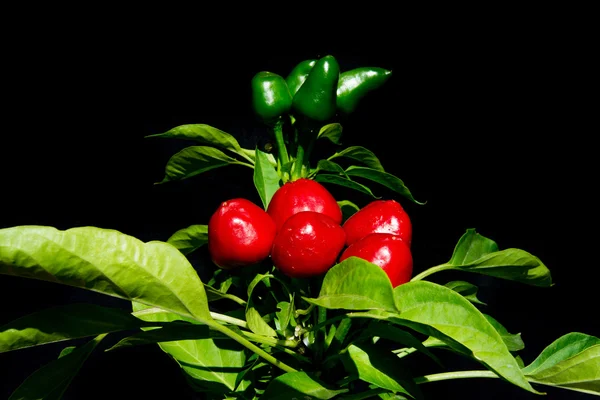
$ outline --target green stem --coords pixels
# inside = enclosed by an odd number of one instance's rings
[[[210,315],[214,320],[224,322],[229,324],[238,326],[242,328],[247,328],[247,324],[246,321],[218,313],[210,311]]]
[[[258,355],[270,363],[286,372],[297,372],[297,370],[287,365],[252,343],[248,340],[229,329],[225,326],[219,323],[210,321],[204,322],[211,328],[229,337],[244,346]]]
[[[401,348],[403,349],[394,350],[393,353],[397,355],[398,358],[402,358],[413,353],[418,350],[415,348]]]
[[[447,270],[454,268],[451,264],[443,264],[438,266],[430,268],[413,277],[410,282],[421,280],[426,277],[432,274],[440,271]]]
[[[292,181],[298,179],[302,176],[302,172],[303,168],[305,155],[304,146],[302,143],[298,143],[297,146],[297,151],[292,173]]]
[[[481,370],[474,370],[470,371],[459,371],[440,373],[422,376],[414,379],[415,383],[419,384],[438,381],[454,379],[477,378],[498,378],[500,377],[491,371]]]
[[[315,306],[316,305],[312,304],[305,310],[301,309],[297,309],[295,312],[295,316],[297,319],[299,315],[307,315],[311,313]]]
[[[291,340],[281,340],[263,336],[250,332],[242,331],[243,334],[250,340],[264,344],[272,346],[279,346],[289,348],[295,348],[298,346],[299,342]]]
[[[239,161],[235,161],[237,162],[231,162],[231,164],[235,164],[245,166],[250,168],[253,169],[256,167],[252,164]]]
[[[278,165],[278,169],[281,169],[281,167],[289,162],[289,157],[283,136],[283,122],[281,119],[272,127],[274,137],[275,137],[277,156]]]

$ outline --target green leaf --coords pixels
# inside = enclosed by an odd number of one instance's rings
[[[242,372],[246,359],[244,349],[233,341],[217,339],[199,339],[195,340],[186,340],[163,342],[157,343],[161,349],[174,358],[197,388],[222,393],[226,393],[234,390],[238,374]],[[194,324],[199,322],[167,312],[154,312],[143,305],[133,302],[133,308],[139,318],[149,322],[161,322],[184,321]],[[146,309],[149,313],[143,313]]]
[[[153,241],[146,243],[117,231],[92,227],[82,227],[61,231],[52,227],[36,226],[19,226],[0,230],[0,273],[28,278],[33,278],[77,287],[128,300],[132,300],[203,321],[212,321],[203,284],[187,258],[173,246],[163,242]]]
[[[405,283],[395,288],[394,293],[400,312],[400,316],[387,318],[392,322],[407,326],[421,333],[438,338],[459,351],[463,352],[465,348],[471,352],[473,357],[488,368],[508,381],[530,392],[537,393],[526,380],[515,359],[511,354],[497,330],[492,326],[481,312],[471,303],[453,290],[440,285],[424,281]]]
[[[362,310],[374,309],[397,312],[391,283],[385,272],[376,265],[356,257],[350,257],[329,269],[324,278],[318,298],[304,298],[307,302],[331,309]]]
[[[487,304],[481,301],[477,298],[478,287],[470,283],[463,281],[451,281],[444,285],[460,294],[464,297],[471,302],[475,304],[485,305]]]
[[[293,302],[278,302],[277,307],[280,311],[276,311],[277,322],[278,324],[277,329],[281,332],[285,332],[288,327],[293,320],[294,306]]]
[[[134,334],[123,339],[105,351],[112,351],[118,349],[140,345],[155,344],[161,342],[167,342],[187,340],[193,340],[211,338],[215,338],[212,336],[222,336],[218,334],[212,334],[208,326],[184,322],[170,322],[161,328],[148,330]]]
[[[275,169],[268,159],[266,154],[257,148],[256,151],[256,162],[253,176],[254,184],[261,199],[265,210],[266,210],[271,199],[274,194],[280,187],[280,177]]]
[[[344,365],[351,376],[356,376],[361,380],[372,384],[378,387],[389,390],[393,392],[399,392],[408,395],[412,398],[421,398],[422,396],[417,386],[407,372],[402,363],[393,353],[385,351],[371,344],[363,343],[348,345],[348,357],[343,358]]]
[[[492,240],[481,235],[474,230],[476,229],[467,229],[466,233],[460,238],[454,250],[453,254],[449,263],[453,265],[466,265],[471,263],[486,255],[499,251],[498,245]]]
[[[368,195],[373,198],[380,198],[373,194],[371,190],[366,186],[356,182],[348,178],[342,176],[331,174],[317,174],[314,179],[318,182],[322,183],[333,184],[349,188]]]
[[[59,358],[63,357],[73,352],[76,348],[75,346],[69,346],[62,349],[58,357]]]
[[[38,369],[25,380],[11,395],[8,400],[27,400],[31,399],[60,400],[67,389],[69,385],[91,353],[105,336],[103,333],[81,347],[70,351],[66,354],[61,353],[59,358]]]
[[[350,201],[346,200],[342,200],[337,202],[341,209],[343,218],[342,219],[342,223],[346,221],[347,219],[361,209],[357,206],[357,205]]]
[[[330,123],[320,128],[317,138],[326,138],[336,145],[341,145],[340,141],[342,134],[342,125],[338,123]]]
[[[345,170],[348,176],[366,179],[377,183],[384,186],[393,191],[405,197],[416,204],[423,205],[427,203],[421,202],[415,199],[410,191],[399,178],[389,173],[379,170],[370,168],[351,166]]]
[[[267,324],[267,322],[263,319],[259,313],[254,307],[251,306],[246,309],[246,321],[250,330],[255,333],[261,335],[271,337],[277,337],[277,332]]]
[[[351,159],[359,162],[368,167],[379,171],[384,172],[384,169],[380,161],[373,152],[363,147],[359,146],[351,146],[341,151],[336,153],[327,159],[330,160],[341,157]]]
[[[308,375],[306,372],[288,372],[272,380],[267,387],[264,393],[260,398],[263,400],[274,400],[307,399],[331,399],[339,394],[347,392],[347,389],[335,390],[328,389],[322,384]]]
[[[577,355],[595,346],[600,345],[600,338],[582,333],[574,332],[562,336],[546,347],[533,362],[522,370],[527,375],[535,375],[548,370],[556,365]]]
[[[72,304],[52,308],[37,312],[20,318],[0,327],[0,353],[23,348],[90,336],[94,336],[104,333],[134,329],[149,325],[123,310],[88,304]]]
[[[201,146],[191,146],[183,149],[171,157],[167,163],[165,170],[165,176],[160,183],[166,183],[164,182],[183,180],[213,169],[229,165],[248,165],[227,155],[220,150],[213,147]]]
[[[580,333],[570,333],[561,337],[545,348],[532,364],[523,369],[528,379],[532,382],[595,395],[600,395],[600,338]]]
[[[168,243],[176,247],[182,254],[187,255],[208,243],[208,225],[192,225],[186,228],[180,229],[168,238],[167,243]]]
[[[327,160],[319,160],[317,164],[317,167],[313,173],[313,174],[317,174],[321,172],[322,171],[329,172],[342,175],[346,178],[349,179],[344,170],[340,165],[334,162]]]
[[[227,150],[237,154],[247,159],[249,154],[247,150],[241,148],[237,140],[230,134],[208,125],[204,124],[187,124],[173,128],[167,132],[145,136],[148,138],[169,138],[194,140],[200,143]]]
[[[509,351],[514,352],[522,350],[525,346],[520,334],[513,334],[509,333],[507,329],[491,316],[486,314],[483,314],[488,321],[496,330],[502,338]]]

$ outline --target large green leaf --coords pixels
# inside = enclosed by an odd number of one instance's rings
[[[454,347],[456,342],[471,352],[474,358],[508,381],[526,390],[537,393],[526,380],[515,359],[511,354],[499,333],[478,309],[466,299],[454,291],[441,285],[423,281],[405,283],[395,288],[394,293],[400,312],[399,317],[391,316],[387,320],[407,326],[417,331],[437,338]]]
[[[351,376],[356,376],[361,380],[372,384],[378,387],[389,390],[393,392],[399,392],[408,395],[412,398],[420,398],[422,397],[418,388],[400,361],[393,353],[385,351],[371,344],[365,343],[359,344],[351,344],[348,348],[348,357],[343,358],[345,367]]]
[[[208,125],[204,124],[187,124],[173,128],[168,131],[163,133],[146,136],[148,138],[164,138],[187,139],[196,141],[200,143],[227,150],[237,154],[247,159],[252,160],[249,157],[250,153],[241,148],[237,140],[230,134]]]
[[[539,258],[523,250],[514,248],[497,251],[496,243],[476,233],[474,229],[469,229],[460,239],[449,262],[437,268],[444,269],[453,269],[477,273],[520,282],[536,286],[548,287],[552,285],[551,273]]]
[[[289,372],[275,378],[270,382],[261,398],[264,400],[279,400],[302,399],[331,399],[339,394],[347,392],[347,389],[337,390],[332,390],[327,388],[322,384],[308,375],[306,372]]]
[[[322,183],[333,184],[352,189],[357,191],[368,195],[373,198],[377,198],[368,187],[352,180],[343,176],[331,174],[325,174],[321,173],[316,175],[314,179],[318,182]]]
[[[51,400],[60,400],[67,389],[69,385],[91,353],[105,336],[103,333],[79,348],[71,349],[67,352],[61,353],[60,357],[37,370],[26,379],[11,395],[8,400],[32,400],[36,399]]]
[[[590,394],[600,395],[600,338],[581,333],[574,332],[562,336],[546,347],[538,357],[529,365],[522,370],[531,382],[563,388]]]
[[[373,152],[363,147],[359,146],[352,146],[335,153],[327,159],[330,160],[341,157],[346,158],[359,162],[368,167],[380,171],[385,171],[380,161]]]
[[[194,382],[196,387],[215,392],[226,393],[234,390],[238,374],[242,372],[246,359],[244,349],[232,340],[205,339],[159,342],[160,348],[174,358],[188,376]],[[149,322],[161,322],[184,321],[198,324],[197,322],[169,312],[152,312],[144,313],[139,311],[148,310],[147,306],[134,302],[133,309],[139,318]]]
[[[183,149],[170,158],[165,168],[165,176],[160,183],[175,181],[186,179],[213,169],[229,165],[250,165],[239,161],[227,155],[217,148],[204,146],[191,146]]]
[[[47,309],[22,317],[0,327],[0,353],[43,344],[98,335],[104,333],[135,329],[149,324],[120,309],[103,307],[90,304],[71,304]]]
[[[179,230],[169,237],[166,242],[176,247],[182,254],[187,255],[208,243],[208,225],[192,225],[190,226]]]
[[[275,169],[267,157],[267,153],[263,152],[257,148],[256,151],[256,162],[253,177],[254,184],[261,199],[265,210],[266,210],[273,195],[280,187],[280,177]]]
[[[326,160],[319,160],[316,169],[311,173],[316,174],[321,173],[321,171],[328,172],[341,175],[348,179],[349,179],[344,170],[342,166],[332,161]]]
[[[61,231],[52,227],[36,226],[19,226],[0,230],[0,273],[64,284],[150,305],[204,321],[212,321],[203,284],[192,266],[183,254],[170,244],[154,241],[146,243],[117,231],[92,227],[82,227]]]
[[[346,169],[347,176],[363,178],[377,183],[384,186],[393,191],[405,197],[416,204],[422,205],[426,202],[420,202],[415,199],[410,191],[399,178],[389,173],[377,169],[355,166],[351,166]]]
[[[376,265],[357,257],[350,257],[334,266],[327,272],[323,280],[318,298],[305,298],[305,300],[313,304],[332,309],[361,310],[383,310],[397,313],[391,282],[385,272]]]

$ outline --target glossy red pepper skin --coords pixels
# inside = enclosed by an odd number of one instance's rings
[[[321,184],[313,180],[305,178],[301,178],[294,181],[287,182],[275,192],[268,206],[267,211],[276,224],[277,231],[279,231],[286,220],[297,213],[304,211],[312,211],[324,214],[333,219],[334,223],[341,224],[342,218],[342,213],[340,208],[332,194]]]
[[[208,222],[208,249],[214,263],[222,269],[231,269],[251,265],[260,262],[268,257],[275,237],[275,224],[271,218],[263,209],[247,199],[238,198],[222,202]]]
[[[347,219],[343,225],[347,239],[346,245],[349,246],[369,234],[374,233],[387,233],[399,236],[410,248],[412,239],[412,224],[409,216],[400,204],[394,200],[375,200],[365,206]]]
[[[412,275],[413,265],[413,260],[411,251],[405,242],[397,235],[382,233],[373,233],[364,237],[347,248],[342,254],[340,258],[340,262],[352,256],[360,258],[377,265],[382,268],[389,278],[393,287],[410,281]]]
[[[287,276],[295,278],[307,278],[323,274],[335,264],[344,246],[345,240],[345,233],[339,224],[326,215],[309,211],[296,213],[286,221],[276,236],[272,247],[271,256],[274,266]]]

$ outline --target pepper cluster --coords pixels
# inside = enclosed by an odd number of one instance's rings
[[[228,269],[252,265],[270,257],[275,267],[284,274],[293,278],[307,278],[322,275],[338,262],[354,256],[378,265],[385,271],[394,287],[410,281],[413,263],[410,247],[412,236],[412,225],[408,215],[399,203],[393,200],[375,200],[358,211],[342,224],[342,212],[334,197],[325,187],[313,180],[302,178],[283,185],[274,195],[266,211],[246,199],[234,199],[222,203],[210,219],[208,226],[208,243],[211,256],[216,265],[224,269]]]

